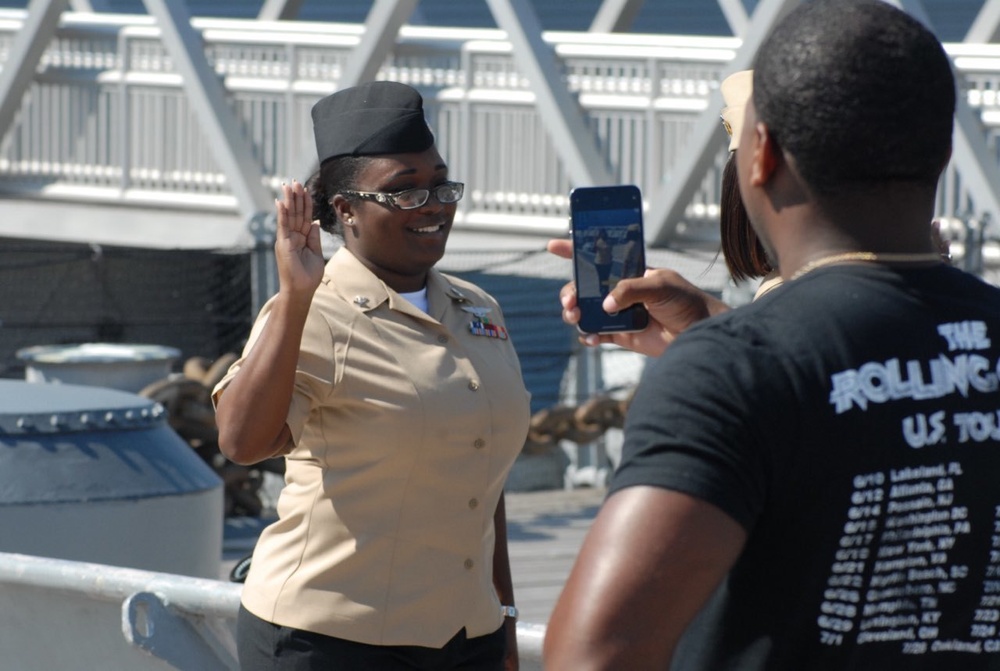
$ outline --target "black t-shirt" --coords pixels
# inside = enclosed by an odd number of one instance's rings
[[[628,413],[622,463],[611,481],[610,492],[634,485],[654,485],[688,493],[719,506],[750,532],[745,550],[722,586],[685,635],[672,668],[676,670],[955,670],[1000,669],[1000,290],[949,267],[902,271],[869,264],[820,268],[745,307],[700,324],[679,337],[645,374]]]

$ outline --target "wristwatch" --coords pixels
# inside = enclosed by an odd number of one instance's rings
[[[518,616],[518,610],[515,606],[501,605],[501,611],[502,615],[507,618],[512,618],[516,620]]]

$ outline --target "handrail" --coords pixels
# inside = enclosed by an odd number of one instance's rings
[[[239,606],[242,585],[215,580],[92,563],[0,552],[0,584],[27,586],[62,592],[75,592],[99,601],[113,602],[121,601],[135,593],[146,592],[160,593],[168,596],[175,607],[192,615],[211,617],[234,618]]]
[[[46,617],[45,608],[58,608],[59,601],[50,599],[50,595],[71,595],[86,602],[119,603],[122,633],[127,646],[135,647],[180,669],[236,668],[233,633],[240,602],[242,584],[144,570],[12,553],[0,552],[0,598],[8,590],[17,588],[18,601],[28,612]],[[523,668],[539,668],[545,625],[518,622],[517,629],[519,653]],[[40,643],[30,632],[6,631],[2,634],[23,642],[24,649],[3,651],[6,659],[21,659]],[[78,622],[84,635],[88,626],[99,628],[108,624],[92,614],[93,622]],[[101,654],[115,659],[116,650],[108,648]],[[78,641],[81,651],[93,647]],[[74,641],[61,641],[62,645],[74,645]],[[17,627],[19,621],[16,617],[10,626]]]
[[[0,553],[0,634],[5,663],[18,668],[66,668],[67,658],[80,668],[131,668],[137,671],[163,669],[163,662],[179,670],[214,669],[237,671],[234,624],[239,607],[241,584],[114,566],[10,553]],[[49,644],[41,643],[38,634],[58,632]]]

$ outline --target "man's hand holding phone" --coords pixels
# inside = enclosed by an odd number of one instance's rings
[[[729,309],[725,303],[696,287],[674,271],[666,269],[648,269],[642,277],[620,280],[604,300],[603,306],[605,311],[613,313],[637,304],[643,304],[649,314],[649,323],[642,331],[599,334],[582,334],[579,341],[589,346],[610,343],[648,356],[659,356],[680,332],[696,322]],[[575,283],[569,282],[560,290],[564,322],[576,326],[580,320]],[[547,251],[566,260],[573,258],[573,244],[571,240],[555,239],[548,242]]]

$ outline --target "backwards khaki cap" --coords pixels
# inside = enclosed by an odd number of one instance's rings
[[[725,78],[720,86],[725,105],[721,113],[724,125],[730,136],[729,151],[737,150],[742,129],[746,104],[752,94],[752,86],[753,70],[745,70],[736,72]]]

